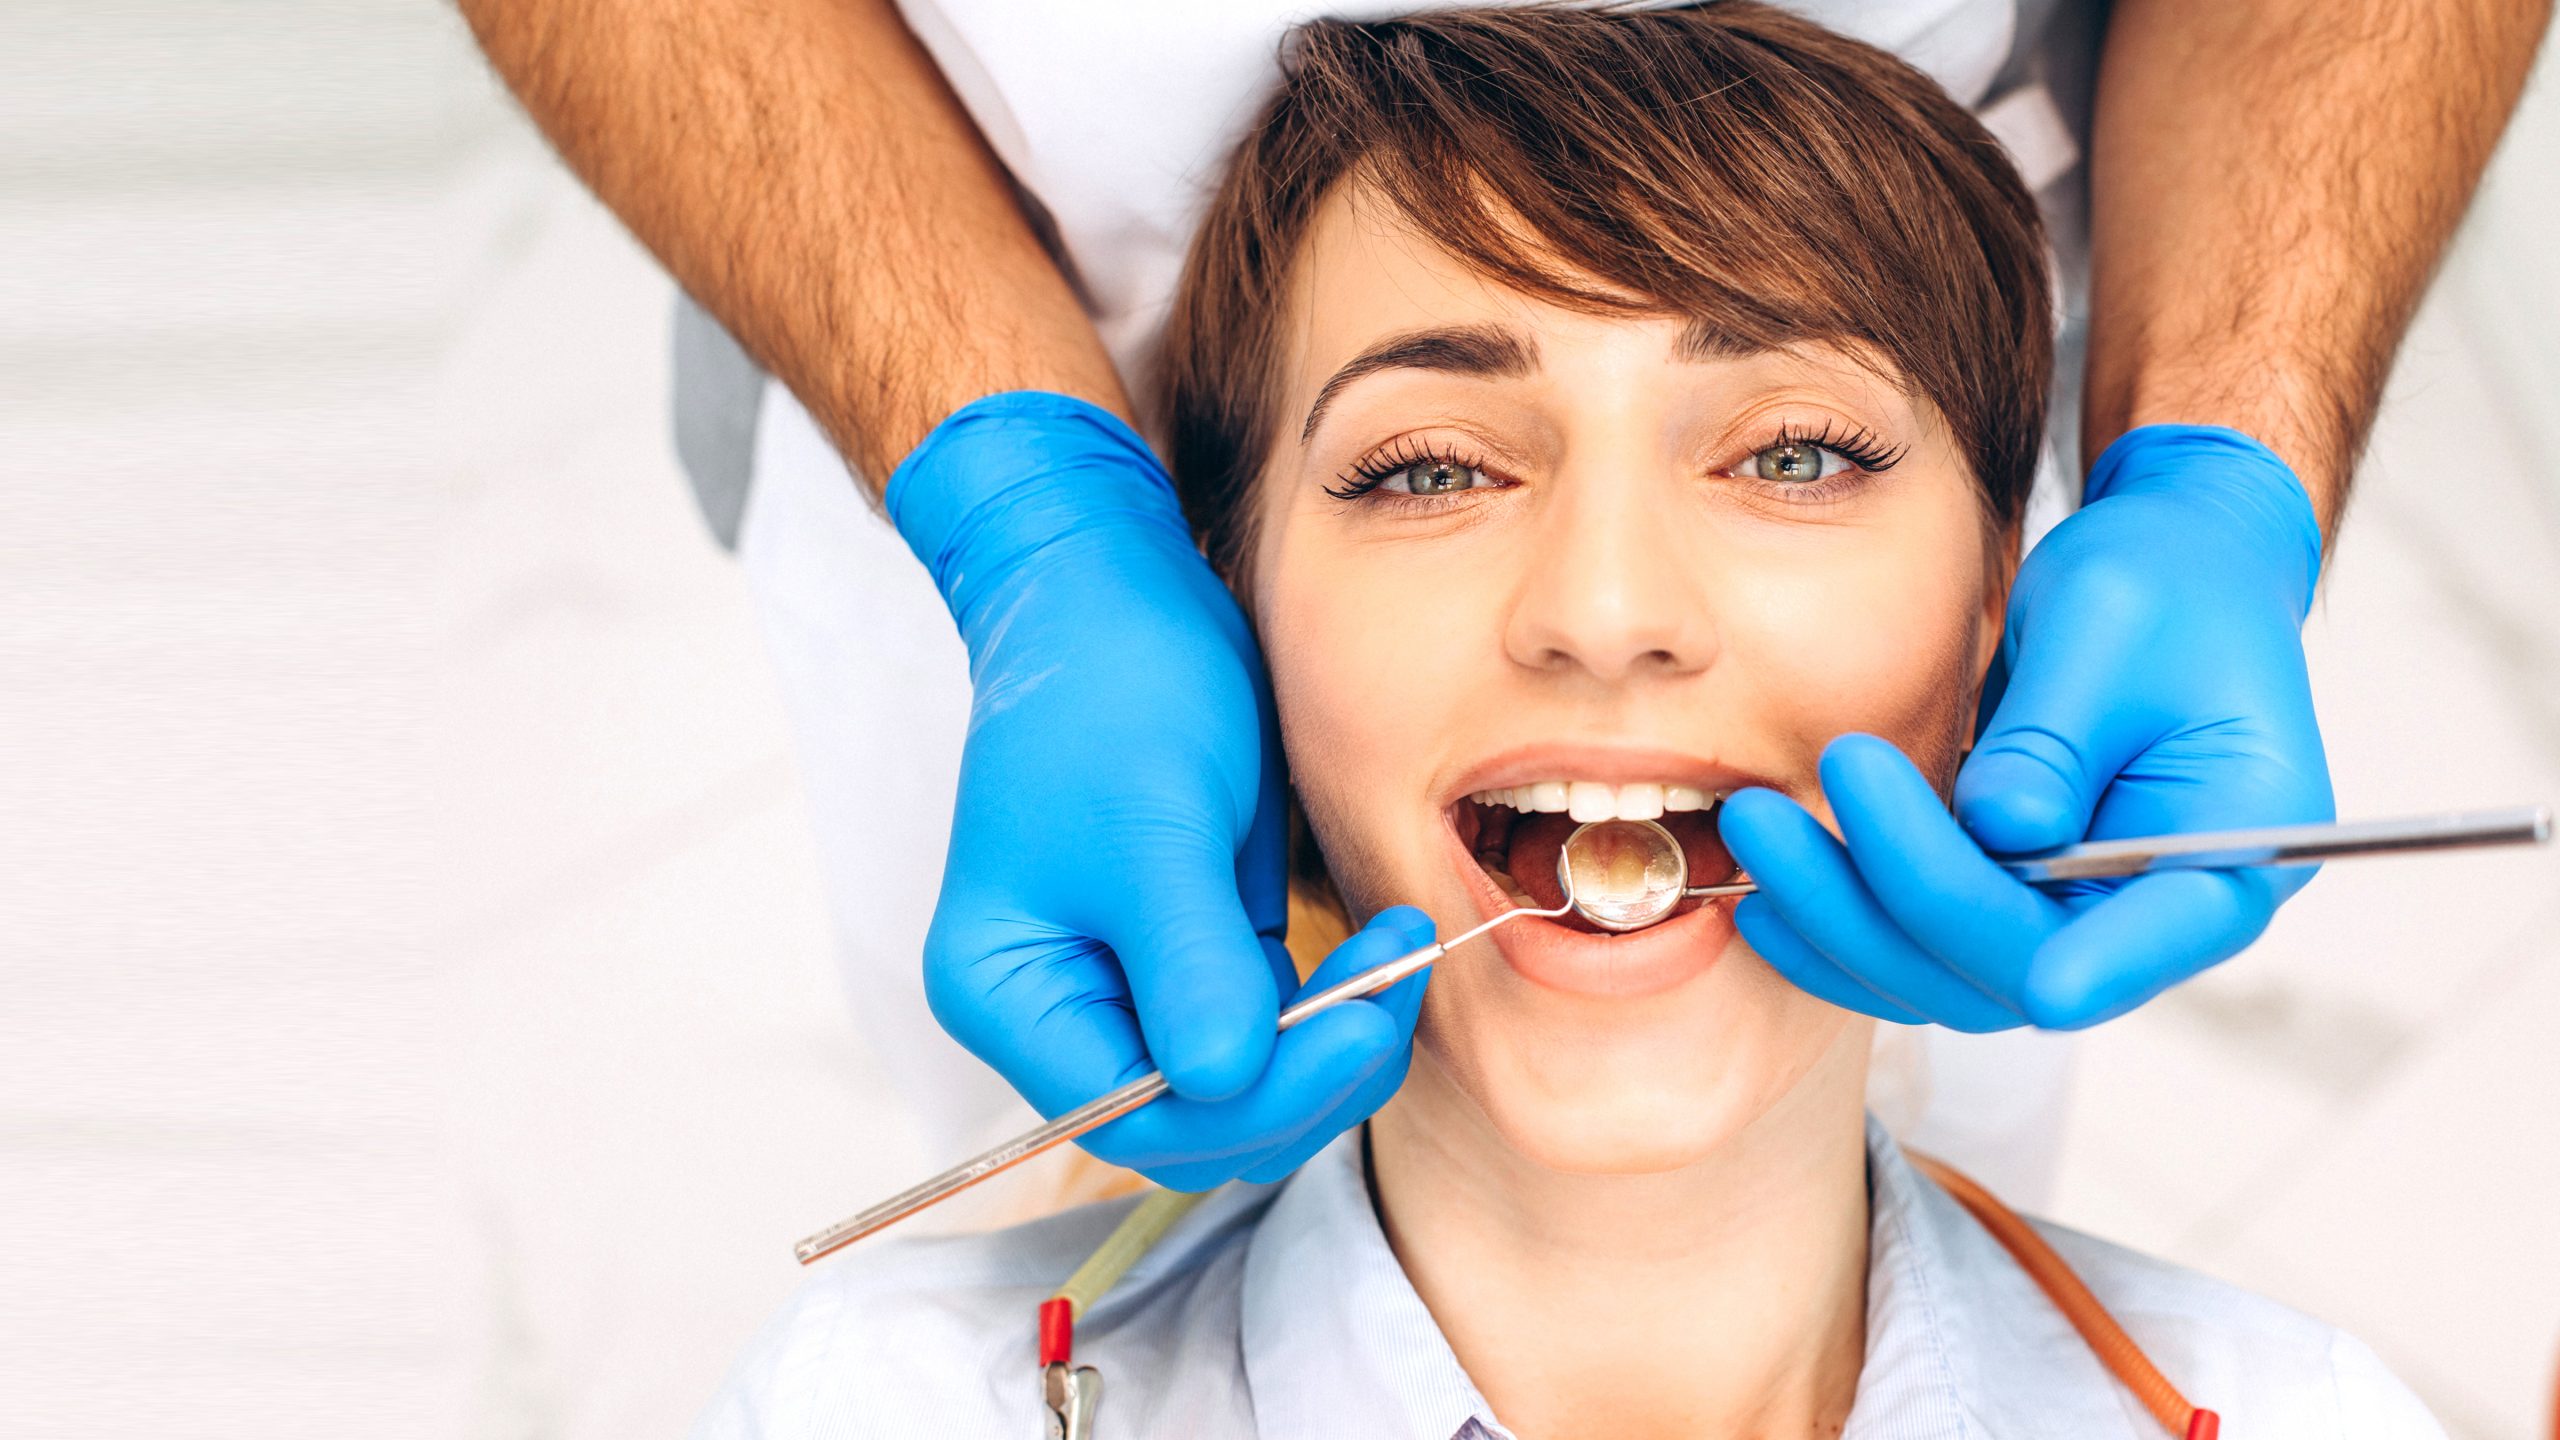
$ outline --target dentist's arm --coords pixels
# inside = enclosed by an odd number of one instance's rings
[[[2551,7],[2542,0],[2118,0],[2103,54],[2093,151],[2093,293],[2084,436],[2092,462],[2083,506],[2026,557],[2011,597],[1982,734],[1954,789],[1960,830],[1912,803],[1911,776],[1850,744],[1825,763],[1825,789],[1846,845],[1772,795],[1727,807],[1724,835],[1765,888],[1737,916],[1756,949],[1809,990],[1882,1017],[1984,1029],[2026,1023],[2072,1028],[2119,1014],[2245,947],[2308,876],[2302,871],[2148,877],[2090,889],[2068,903],[2039,902],[1980,859],[2091,838],[2329,819],[2331,793],[2299,638],[2322,557],[2404,328],[2517,97]]]
[[[1283,796],[1262,662],[1239,612],[1194,547],[1161,464],[1128,424],[1128,400],[1092,325],[1016,204],[1001,165],[889,0],[461,0],[485,51],[568,162],[668,268],[819,421],[933,574],[969,647],[975,695],[948,865],[924,964],[937,1018],[1040,1107],[1054,1114],[1155,1066],[1179,1096],[1095,1134],[1089,1149],[1193,1186],[1284,1166],[1374,1109],[1402,1074],[1410,1007],[1309,1022],[1274,1045],[1276,1011],[1297,985],[1279,938],[1285,919]]]
[[[1004,172],[949,86],[887,0],[459,0],[483,50],[562,157],[684,287],[802,402],[876,496],[899,463],[942,418],[980,396],[1018,388],[1063,392],[1129,418],[1125,392],[1093,326],[1013,199]]]
[[[2326,532],[2334,530],[2385,379],[2412,312],[2516,103],[2553,5],[2537,0],[2119,0],[2104,44],[2093,148],[2093,298],[2083,450],[2091,458],[2132,428],[2155,423],[2217,424],[2252,435],[2292,466]]]

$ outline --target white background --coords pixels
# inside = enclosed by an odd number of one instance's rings
[[[249,6],[13,0],[0,15],[0,1338],[0,1432],[12,1435],[634,1437],[679,1434],[747,1336],[794,1282],[790,1240],[938,1163],[903,1131],[893,1089],[855,1042],[834,979],[805,814],[738,571],[707,539],[675,472],[664,410],[668,283],[558,168],[487,77],[454,16],[422,1]],[[2262,1289],[2361,1333],[2466,1437],[2538,1436],[2560,1327],[2560,854],[2334,867],[2247,957],[2086,1042],[2057,1217]],[[2410,343],[2309,635],[2344,814],[2560,799],[2560,83],[2550,62]]]

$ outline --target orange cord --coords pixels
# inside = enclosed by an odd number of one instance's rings
[[[1914,1166],[1948,1192],[1993,1235],[2054,1302],[2113,1376],[2133,1394],[2170,1434],[2186,1440],[2214,1440],[2218,1433],[2218,1414],[2194,1406],[2163,1376],[2069,1266],[2032,1227],[1976,1182],[1933,1158],[1906,1151]]]

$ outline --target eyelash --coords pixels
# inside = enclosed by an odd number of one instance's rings
[[[1446,464],[1480,471],[1489,469],[1484,463],[1453,447],[1417,441],[1409,437],[1401,437],[1367,456],[1325,489],[1328,496],[1345,502],[1359,500],[1434,503],[1446,497],[1417,496],[1391,492],[1382,496],[1372,494],[1396,475],[1419,464]]]
[[[1325,492],[1339,501],[1442,503],[1447,497],[1414,496],[1395,492],[1373,493],[1395,476],[1419,464],[1444,464],[1482,471],[1488,467],[1457,448],[1401,437],[1359,461]],[[1817,432],[1789,422],[1750,454],[1786,445],[1808,445],[1834,452],[1866,476],[1891,470],[1907,454],[1907,446],[1889,446],[1865,426],[1853,427],[1845,433],[1835,433],[1835,423],[1826,418]],[[1854,477],[1839,474],[1824,480],[1781,487],[1808,502],[1833,498],[1840,482]]]
[[[1907,446],[1888,446],[1871,431],[1863,427],[1854,427],[1846,435],[1835,435],[1833,422],[1826,417],[1819,432],[1808,431],[1791,423],[1781,427],[1778,435],[1752,452],[1788,445],[1803,444],[1831,450],[1861,470],[1870,473],[1881,473],[1894,467],[1907,452]]]

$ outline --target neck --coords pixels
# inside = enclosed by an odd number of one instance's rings
[[[1863,1359],[1868,1222],[1863,1133],[1864,1027],[1849,1027],[1839,1045],[1774,1106],[1699,1162],[1675,1171],[1638,1175],[1557,1173],[1520,1156],[1420,1053],[1405,1094],[1372,1122],[1372,1164],[1383,1224],[1401,1264],[1466,1370],[1507,1428],[1528,1440],[1582,1435],[1795,1437],[1836,1435],[1845,1425]]]

